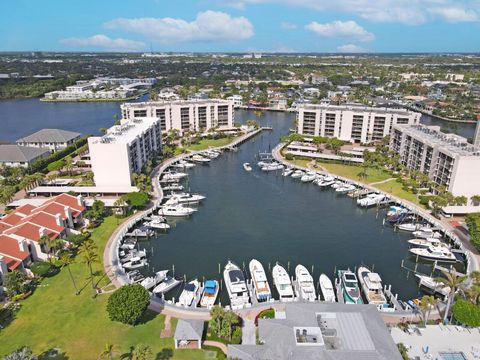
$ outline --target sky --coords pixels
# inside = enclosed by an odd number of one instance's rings
[[[480,0],[196,0],[0,0],[0,51],[122,51],[230,52],[338,52],[342,53],[373,52],[480,52]]]

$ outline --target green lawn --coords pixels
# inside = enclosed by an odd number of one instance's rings
[[[214,139],[205,139],[200,141],[200,143],[187,146],[185,147],[189,150],[196,151],[204,150],[207,149],[211,147],[219,147],[227,145],[233,141],[236,137],[226,137],[228,138]]]
[[[22,302],[22,306],[15,319],[12,323],[0,332],[0,357],[22,346],[29,346],[36,353],[41,353],[52,348],[58,348],[72,359],[96,359],[106,343],[114,344],[117,351],[116,358],[128,352],[131,347],[139,343],[148,344],[156,354],[167,348],[173,348],[173,339],[160,339],[159,335],[164,325],[164,316],[152,312],[148,312],[143,323],[133,327],[110,321],[105,310],[107,301],[109,295],[100,295],[93,299],[91,287],[87,285],[79,296],[75,296],[73,286],[67,270],[65,269],[54,277],[45,279],[32,296]],[[94,231],[92,237],[99,246],[101,259],[105,244],[113,231],[117,226],[117,220],[113,217],[108,217],[101,226]],[[70,267],[77,282],[81,286],[87,283],[87,270],[85,264],[75,263]],[[205,359],[205,353],[201,350],[182,350],[175,351],[173,359]],[[97,264],[96,270],[101,270],[101,264]]]

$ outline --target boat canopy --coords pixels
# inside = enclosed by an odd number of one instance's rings
[[[213,294],[216,292],[216,288],[217,286],[215,281],[213,280],[207,280],[205,283],[204,293],[205,292],[209,294]]]
[[[196,287],[197,286],[193,283],[188,283],[187,285],[186,283],[184,290],[192,292],[195,291]]]
[[[233,269],[229,271],[229,276],[231,283],[242,282],[244,281],[244,276],[242,272],[238,269]]]

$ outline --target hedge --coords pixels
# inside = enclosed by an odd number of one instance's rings
[[[473,213],[471,214],[470,214],[465,217],[465,221],[468,227],[471,242],[472,242],[474,246],[478,249],[480,249],[480,213]]]

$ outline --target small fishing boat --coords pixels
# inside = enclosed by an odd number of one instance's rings
[[[291,175],[291,177],[295,179],[297,178],[301,178],[305,173],[304,171],[300,170],[295,170]]]
[[[296,266],[295,273],[296,277],[296,281],[298,288],[297,293],[299,297],[303,300],[312,302],[316,300],[316,293],[313,278],[308,270],[304,266],[300,264]]]
[[[315,180],[317,176],[316,172],[310,171],[306,173],[299,179],[303,182],[311,182]]]
[[[170,225],[165,222],[158,219],[152,219],[151,221],[144,223],[144,225],[150,228],[164,230],[166,230],[170,228]]]
[[[252,171],[252,167],[251,167],[250,163],[246,162],[247,163],[243,163],[243,166],[244,170],[249,172]]]
[[[432,261],[447,262],[456,262],[457,260],[455,256],[448,248],[444,247],[432,246],[432,245],[425,248],[413,248],[409,249],[410,253],[416,256],[418,256],[424,259]]]
[[[155,276],[144,278],[140,283],[145,289],[149,290],[154,287],[165,279],[169,270],[161,270],[156,273]]]
[[[322,273],[319,278],[319,280],[321,292],[323,296],[323,300],[326,302],[336,302],[336,300],[335,291],[332,283],[329,277],[326,275]]]
[[[274,282],[274,284],[280,297],[280,301],[293,301],[295,296],[290,278],[286,270],[282,266],[277,263],[272,270],[272,275]]]
[[[185,307],[189,307],[193,302],[197,295],[200,287],[199,281],[196,279],[193,280],[185,284],[184,288],[179,298],[178,304]]]
[[[213,307],[215,303],[218,296],[219,290],[219,284],[217,280],[207,280],[205,282],[200,304],[201,307],[209,308]]]
[[[205,157],[198,154],[196,154],[191,157],[191,161],[198,162],[196,163],[201,163],[205,164],[210,162],[212,160],[210,159]]]
[[[159,215],[175,217],[183,217],[188,216],[192,214],[198,210],[189,207],[185,207],[180,204],[176,205],[170,205],[162,206],[158,211]]]
[[[399,230],[411,232],[415,232],[419,225],[414,223],[402,223],[397,226]]]
[[[366,300],[370,304],[376,305],[380,311],[383,307],[388,307],[388,303],[384,293],[383,288],[382,281],[378,273],[371,272],[369,269],[363,266],[360,266],[357,271],[358,278],[360,282],[362,290]]]
[[[228,261],[223,273],[225,284],[229,296],[232,309],[240,309],[248,305],[250,301],[244,275],[240,268],[236,265],[230,261]]]
[[[258,260],[252,259],[249,264],[249,268],[250,274],[252,281],[254,287],[255,295],[258,301],[266,301],[270,300],[271,296],[271,292],[269,284],[267,279],[266,274],[262,265]]]
[[[291,175],[294,171],[294,169],[289,167],[287,168],[282,172],[282,176],[287,177]]]
[[[335,180],[333,178],[330,180],[326,180],[328,179],[324,178],[316,182],[316,183],[318,186],[323,188],[330,187],[335,183]]]
[[[349,270],[338,270],[337,274],[339,281],[339,286],[341,287],[341,291],[345,304],[363,304],[356,275],[348,269]]]
[[[181,283],[181,281],[172,277],[167,275],[163,281],[154,288],[153,293],[157,294],[165,294],[177,286]]]
[[[137,257],[133,257],[131,260],[123,264],[122,265],[123,268],[127,270],[131,270],[141,268],[147,265],[147,260],[144,258]]]

